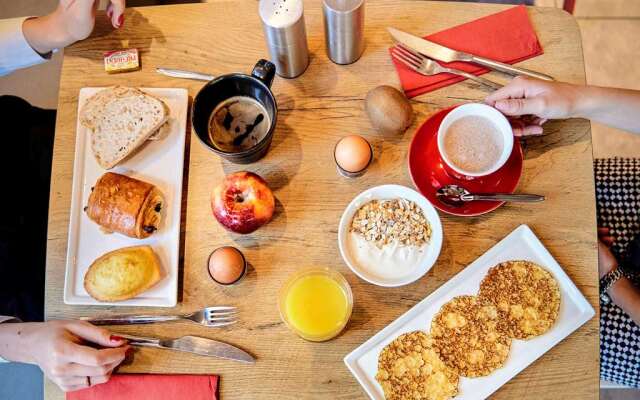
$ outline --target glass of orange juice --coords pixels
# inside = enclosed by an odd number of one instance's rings
[[[293,274],[280,290],[279,301],[279,310],[282,319],[289,328],[304,339],[315,342],[326,341],[336,337],[345,327],[351,315],[353,306],[353,297],[351,289],[345,278],[338,272],[326,267],[309,267],[301,270]]]

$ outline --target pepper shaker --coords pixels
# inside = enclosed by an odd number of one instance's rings
[[[351,64],[358,60],[362,54],[364,49],[364,16],[365,0],[323,0],[323,7],[325,38],[326,49],[328,57],[336,64]]]
[[[259,13],[263,24],[264,34],[272,62],[276,65],[276,73],[285,78],[294,78],[302,74],[306,69],[309,63],[309,58],[302,0],[260,0],[259,7]]]

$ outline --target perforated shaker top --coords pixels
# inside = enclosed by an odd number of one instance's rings
[[[259,9],[260,16],[264,23],[274,28],[285,28],[294,24],[303,16],[303,1],[299,0],[260,0]]]

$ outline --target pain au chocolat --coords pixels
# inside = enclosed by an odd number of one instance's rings
[[[100,178],[92,189],[85,210],[89,218],[95,222],[107,231],[120,233],[133,238],[143,239],[153,234],[159,227],[161,220],[161,213],[164,203],[162,193],[152,184],[117,173],[107,172]]]

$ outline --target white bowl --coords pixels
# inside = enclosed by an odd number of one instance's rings
[[[409,284],[421,278],[433,267],[440,253],[443,239],[443,234],[441,222],[437,212],[427,199],[417,192],[407,187],[399,185],[381,185],[364,191],[354,198],[344,211],[339,224],[338,241],[341,254],[344,261],[355,274],[367,282],[384,287],[395,287]],[[357,210],[366,203],[372,200],[390,200],[397,198],[404,198],[417,204],[422,210],[431,227],[432,232],[430,240],[417,265],[412,272],[399,278],[387,278],[374,274],[358,265],[354,260],[347,246],[349,230],[353,217]]]
[[[512,128],[506,117],[500,112],[494,108],[485,104],[479,103],[467,103],[457,107],[447,114],[440,124],[437,135],[438,150],[444,162],[452,169],[459,174],[470,177],[477,177],[489,175],[503,166],[507,161],[512,153],[514,141]],[[444,135],[452,123],[466,116],[477,116],[486,118],[494,124],[498,129],[503,138],[503,150],[501,156],[493,166],[486,170],[476,173],[463,170],[452,163],[444,150]]]

